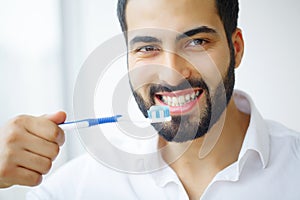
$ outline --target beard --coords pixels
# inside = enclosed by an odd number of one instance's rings
[[[169,92],[193,88],[203,88],[203,97],[205,97],[205,102],[203,107],[199,108],[199,111],[195,113],[178,116],[172,116],[172,120],[170,122],[154,123],[152,125],[161,137],[170,142],[178,142],[178,143],[190,141],[204,136],[209,130],[220,118],[220,117],[228,105],[232,96],[235,82],[235,78],[234,65],[235,67],[234,52],[231,48],[231,57],[229,66],[224,78],[218,84],[216,88],[209,88],[205,81],[201,78],[198,79],[194,78],[187,79],[179,85],[175,86],[156,84],[148,84],[148,97],[143,97],[139,92],[134,90],[130,81],[130,84],[132,91],[139,108],[145,117],[149,117],[147,111],[151,106],[155,105],[155,94],[159,92]]]

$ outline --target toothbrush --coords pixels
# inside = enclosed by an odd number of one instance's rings
[[[113,123],[122,122],[118,119],[122,119],[122,115],[115,115],[115,116],[100,118],[94,118],[79,120],[77,121],[67,122],[59,125],[59,127],[66,131],[77,129],[85,128],[106,123]],[[169,108],[168,106],[152,106],[148,111],[148,121],[146,122],[153,123],[159,123],[164,122],[172,120],[171,119]]]
[[[69,131],[71,130],[85,128],[101,124],[107,123],[111,123],[118,122],[118,118],[122,117],[122,115],[117,115],[110,117],[98,118],[94,118],[79,120],[77,121],[67,122],[59,125],[59,127],[65,131]]]

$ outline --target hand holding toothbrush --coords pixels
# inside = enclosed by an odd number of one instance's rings
[[[66,114],[63,112],[59,112],[55,114],[36,117],[23,115],[15,118],[6,123],[4,126],[0,127],[0,188],[6,188],[15,185],[37,186],[42,180],[42,175],[47,174],[52,165],[52,161],[55,159],[59,152],[60,147],[64,142],[64,131],[56,124],[60,124],[64,122],[66,118]]]
[[[64,123],[67,115],[63,112],[59,112],[52,115],[47,115],[40,117],[27,116],[25,115],[16,117],[0,128],[0,188],[6,188],[15,185],[37,186],[42,180],[42,175],[46,174],[51,168],[53,159],[55,159],[59,152],[60,147],[64,142],[64,131],[82,128],[86,128],[104,123],[127,122],[129,121],[122,121],[122,115],[117,115],[109,117],[88,119]],[[146,123],[160,123],[172,120],[171,119],[169,108],[165,106],[152,106],[148,112],[149,117]]]

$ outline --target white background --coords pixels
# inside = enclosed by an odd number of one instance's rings
[[[25,1],[17,0],[0,0],[0,112],[0,125],[10,118],[21,113],[37,115],[54,112],[61,108],[69,114],[68,119],[72,120],[72,96],[75,80],[82,64],[89,54],[104,41],[120,33],[120,30],[116,15],[116,0],[63,0],[29,0]],[[300,2],[295,0],[280,1],[276,0],[271,1],[263,0],[240,0],[240,16],[239,25],[243,30],[246,50],[242,64],[237,70],[236,87],[249,93],[264,117],[278,121],[293,129],[300,131],[300,125],[298,115],[300,111],[300,97],[298,93],[300,84],[299,48],[300,42],[300,26],[298,20],[300,16]],[[55,169],[63,163],[83,152],[82,148],[75,134],[67,133],[67,141],[55,165]],[[0,199],[23,199],[28,187],[16,187],[0,190]]]

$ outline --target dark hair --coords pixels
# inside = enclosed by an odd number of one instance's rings
[[[227,37],[227,39],[231,40],[231,36],[234,31],[236,30],[237,26],[237,22],[239,10],[239,5],[238,0],[215,0],[217,10],[224,27]],[[130,0],[118,0],[117,11],[118,17],[121,27],[121,28],[124,33],[127,31],[126,14],[126,10],[127,2]]]
[[[125,32],[127,31],[126,14],[126,8],[128,0],[118,0],[117,10],[117,14],[118,16],[119,22],[121,26],[122,31]]]

